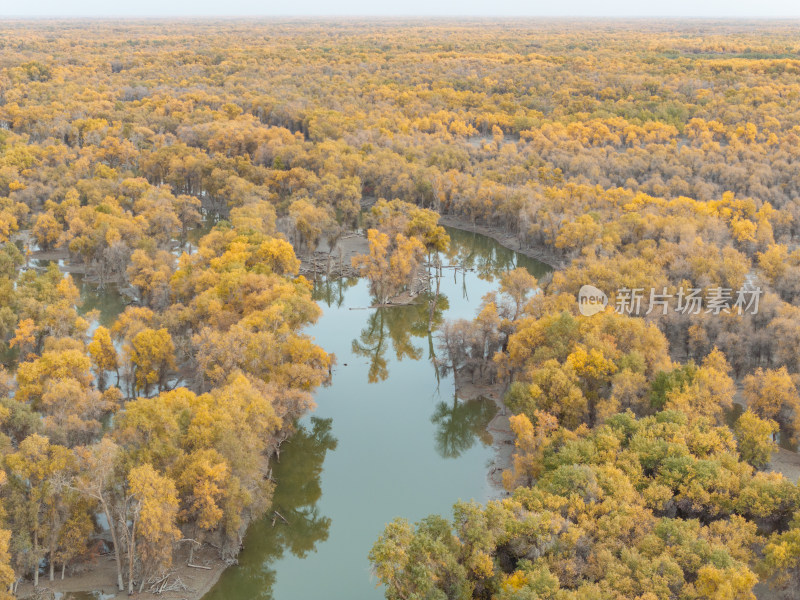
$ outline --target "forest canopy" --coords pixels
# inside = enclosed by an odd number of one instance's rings
[[[211,544],[232,561],[248,523],[267,513],[274,483],[271,462],[329,374],[333,359],[303,331],[320,316],[302,262],[331,251],[345,233],[364,229],[369,250],[348,265],[368,280],[377,305],[414,290],[414,276],[448,242],[440,214],[466,227],[493,227],[560,267],[549,282],[511,271],[473,320],[441,324],[439,365],[462,376],[503,385],[516,451],[504,480],[510,496],[484,505],[457,504],[452,518],[390,524],[370,555],[388,598],[749,599],[758,580],[796,584],[800,568],[800,500],[796,483],[769,470],[776,432],[795,442],[800,435],[800,186],[800,44],[795,23],[505,21],[141,22],[40,21],[0,23],[0,599],[21,581],[67,572],[96,555],[98,534],[108,534],[119,589],[145,589],[171,568],[179,544]],[[615,303],[617,289],[735,289],[754,284],[764,291],[757,314],[686,312],[580,315],[576,297],[585,283],[599,287]],[[82,307],[77,281],[123,290],[129,304],[110,320]]]

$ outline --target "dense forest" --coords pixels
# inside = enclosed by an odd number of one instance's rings
[[[320,316],[300,261],[331,250],[348,232],[365,231],[369,250],[348,266],[368,279],[377,305],[414,290],[415,276],[448,242],[440,214],[469,227],[493,227],[562,268],[540,283],[522,269],[508,273],[474,319],[441,325],[438,364],[462,377],[502,384],[516,441],[513,465],[502,477],[510,495],[486,504],[458,503],[452,517],[390,524],[369,555],[389,599],[746,600],[759,580],[778,587],[800,585],[800,492],[795,482],[768,469],[777,431],[790,442],[800,438],[800,47],[797,24],[786,22],[504,22],[8,21],[0,25],[0,572],[0,598],[12,597],[22,581],[66,576],[98,552],[95,542],[107,533],[120,590],[140,591],[162,582],[180,548],[215,547],[224,560],[236,557],[246,525],[269,511],[273,485],[271,462],[329,376],[333,358],[303,331]],[[763,291],[757,311],[681,310],[679,289],[737,291],[746,285]],[[76,279],[125,291],[130,304],[111,324],[82,308]],[[614,310],[621,290],[655,290],[671,298],[663,310]],[[587,283],[609,294],[610,308],[591,317],[580,314],[577,293]]]

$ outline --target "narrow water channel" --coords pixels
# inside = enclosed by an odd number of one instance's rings
[[[315,293],[324,315],[309,332],[324,349],[337,355],[332,383],[316,392],[317,409],[299,423],[299,431],[284,447],[273,474],[277,482],[273,506],[289,521],[272,523],[272,515],[250,526],[238,564],[226,571],[204,600],[378,600],[384,595],[370,571],[367,554],[388,521],[400,516],[413,522],[431,513],[447,514],[458,499],[484,501],[492,495],[486,472],[494,454],[485,428],[496,408],[490,403],[455,401],[452,376],[438,378],[431,359],[436,349],[435,333],[428,335],[429,304],[373,309],[366,280],[320,282]],[[473,318],[484,294],[498,288],[497,275],[508,269],[523,265],[539,278],[551,270],[548,266],[506,249],[485,236],[449,229],[452,250],[443,259],[444,269],[436,319]]]

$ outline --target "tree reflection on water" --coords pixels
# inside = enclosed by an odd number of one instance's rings
[[[401,306],[381,307],[373,310],[358,338],[352,341],[352,350],[355,355],[367,358],[370,362],[368,381],[372,383],[386,380],[388,376],[386,353],[391,347],[397,360],[408,358],[412,360],[420,360],[424,355],[424,350],[413,343],[413,338],[426,338],[428,342],[429,355],[432,351],[432,332],[441,324],[443,312],[449,308],[447,297],[441,294],[436,298],[432,317],[430,307],[434,299],[431,294],[426,293],[419,295],[415,304]]]
[[[437,404],[431,421],[436,427],[435,439],[437,452],[444,458],[456,458],[474,446],[478,438],[485,445],[490,445],[493,441],[486,427],[497,412],[497,407],[491,400],[481,399],[464,402],[454,397],[451,405],[443,401]]]
[[[310,428],[301,424],[281,455],[281,461],[274,463],[273,476],[277,483],[274,494],[272,507],[266,516],[251,526],[246,539],[247,545],[239,556],[238,574],[227,570],[203,600],[226,600],[230,598],[273,600],[273,588],[277,575],[273,565],[288,552],[302,559],[328,538],[331,519],[319,514],[317,505],[322,493],[320,478],[326,453],[336,449],[337,441],[331,433],[332,420],[311,417]],[[273,526],[274,510],[285,518],[288,524],[278,518]]]

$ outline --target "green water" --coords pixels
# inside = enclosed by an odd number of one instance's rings
[[[455,401],[452,377],[438,377],[431,360],[436,350],[435,336],[428,335],[429,307],[426,297],[416,306],[367,309],[372,303],[365,280],[355,280],[318,283],[315,295],[324,312],[318,323],[308,331],[320,345],[337,356],[331,385],[316,391],[317,410],[300,422],[298,433],[284,446],[273,473],[277,483],[273,506],[289,523],[273,522],[272,514],[249,528],[238,565],[228,569],[204,600],[378,600],[384,595],[370,571],[367,554],[386,523],[399,516],[414,521],[432,513],[448,514],[457,499],[484,501],[497,492],[488,485],[487,469],[494,456],[485,427],[496,411],[492,403]],[[434,319],[473,318],[484,294],[497,288],[496,275],[510,268],[523,265],[539,278],[550,271],[549,267],[505,249],[489,238],[451,229],[452,250],[441,262],[461,267],[445,269],[440,284],[440,296]]]
[[[73,274],[73,279],[80,292],[81,304],[79,314],[86,315],[92,313],[94,317],[91,322],[91,332],[99,325],[110,328],[116,319],[124,310],[126,306],[126,299],[120,295],[115,284],[109,284],[103,289],[98,289],[97,285],[85,282],[83,276],[79,274]]]

